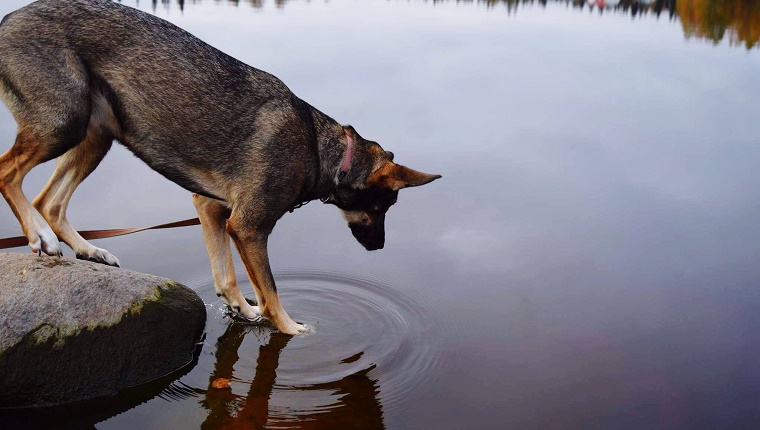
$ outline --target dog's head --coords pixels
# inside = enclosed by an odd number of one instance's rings
[[[354,153],[348,180],[338,184],[334,192],[325,202],[338,206],[354,237],[369,251],[383,248],[385,240],[385,217],[388,210],[397,200],[399,189],[424,185],[442,176],[422,173],[393,162],[393,153],[385,151],[376,143],[362,139],[351,127],[346,127],[346,134],[354,138]]]

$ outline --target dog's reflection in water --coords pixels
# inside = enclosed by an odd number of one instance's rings
[[[281,353],[293,337],[277,332],[270,332],[268,341],[260,346],[254,375],[248,391],[245,397],[233,393],[225,383],[236,375],[240,379],[249,379],[251,375],[244,375],[234,368],[239,359],[238,351],[246,335],[253,335],[256,329],[232,320],[223,335],[217,339],[216,362],[202,405],[210,412],[202,425],[201,429],[225,429],[234,428],[257,429],[272,426],[280,428],[345,428],[384,429],[382,407],[377,397],[379,390],[377,382],[366,375],[376,366],[365,369],[334,382],[290,388],[283,395],[293,390],[315,393],[322,390],[333,403],[336,398],[339,404],[331,404],[314,412],[294,410],[290,413],[270,417],[270,403],[276,378]]]

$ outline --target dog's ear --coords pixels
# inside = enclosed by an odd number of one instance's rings
[[[442,177],[439,175],[435,175],[419,172],[404,166],[396,164],[390,161],[386,161],[384,165],[373,173],[367,180],[366,185],[370,187],[389,189],[393,191],[397,191],[404,188],[424,185]]]

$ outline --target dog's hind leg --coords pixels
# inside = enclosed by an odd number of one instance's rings
[[[5,102],[19,125],[19,129],[15,143],[11,149],[0,157],[0,190],[18,219],[32,251],[52,255],[61,255],[61,247],[55,234],[43,217],[22,193],[22,182],[26,174],[38,164],[59,157],[85,139],[92,106],[89,90],[89,77],[85,66],[75,54],[65,46],[65,37],[52,33],[42,32],[32,35],[26,27],[15,27],[6,23],[0,33],[0,50],[2,57],[0,64],[0,98]]]
[[[61,239],[74,250],[77,258],[102,263],[113,266],[119,266],[119,261],[106,250],[94,246],[85,240],[70,224],[66,216],[66,211],[72,195],[76,188],[97,166],[109,150],[112,144],[112,135],[98,127],[91,126],[88,130],[85,140],[58,158],[55,170],[48,183],[33,202],[34,207],[42,214],[57,235]]]
[[[32,251],[39,254],[43,252],[52,256],[61,256],[62,252],[60,244],[55,234],[42,217],[23,194],[22,187],[23,179],[30,170],[48,158],[43,141],[26,128],[21,128],[12,148],[0,157],[0,191],[8,203],[21,225],[22,230],[28,241]]]
[[[233,213],[227,222],[227,230],[234,242],[241,256],[257,297],[259,306],[264,317],[273,322],[280,331],[287,334],[295,335],[305,330],[304,326],[293,321],[283,308],[280,302],[268,259],[267,244],[269,231],[257,231],[249,227],[252,223],[246,221],[244,216]]]
[[[261,314],[258,306],[252,306],[246,301],[237,284],[230,244],[230,237],[225,227],[226,221],[230,214],[230,210],[221,203],[213,199],[196,194],[194,194],[193,199],[201,224],[211,264],[216,294],[224,299],[234,310],[248,318],[255,319]]]

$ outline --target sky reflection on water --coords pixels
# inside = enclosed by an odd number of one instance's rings
[[[381,408],[384,425],[390,428],[551,428],[638,428],[751,427],[757,424],[760,347],[758,332],[760,229],[759,131],[760,54],[725,43],[684,39],[684,23],[648,15],[633,20],[626,13],[587,13],[559,3],[521,5],[517,14],[465,3],[386,2],[382,1],[291,2],[281,9],[271,2],[258,9],[210,1],[155,8],[155,12],[244,62],[279,76],[298,96],[394,152],[399,163],[443,175],[443,179],[423,188],[404,191],[388,215],[386,249],[368,254],[355,242],[335,209],[315,202],[281,219],[269,243],[273,270],[316,270],[392,280],[435,302],[431,324],[441,326],[441,356],[428,383],[406,392],[403,404]],[[73,197],[68,217],[80,229],[147,225],[195,216],[188,193],[151,171],[121,147],[116,147]],[[99,241],[128,268],[191,282],[211,277],[200,230],[187,229]],[[152,403],[97,426],[115,429],[136,421],[168,426],[178,413],[200,426],[207,410]],[[30,198],[43,186],[53,167],[48,164],[33,171],[23,186]],[[0,149],[9,148],[16,127],[4,106],[0,111]],[[19,225],[6,205],[0,205],[0,236],[19,235]],[[376,382],[380,406],[389,390],[381,377]],[[25,2],[13,1],[0,5],[0,15]],[[151,12],[152,2],[141,1],[139,7]]]

